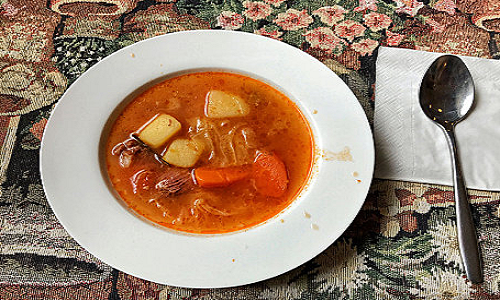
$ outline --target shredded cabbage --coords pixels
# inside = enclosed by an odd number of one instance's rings
[[[202,142],[209,153],[208,161],[215,167],[225,167],[242,165],[247,164],[252,162],[254,158],[257,145],[255,133],[251,128],[247,126],[246,122],[237,122],[230,120],[211,120],[203,118],[196,118],[189,121],[190,125],[189,130],[190,138]]]

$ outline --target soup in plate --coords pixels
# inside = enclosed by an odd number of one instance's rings
[[[105,147],[105,158],[107,170],[111,184],[129,208],[139,215],[157,224],[179,231],[204,234],[233,232],[260,224],[275,216],[289,206],[308,182],[313,164],[314,141],[308,122],[295,103],[284,94],[266,83],[243,75],[226,72],[198,72],[176,76],[153,86],[132,100],[120,113],[112,125]]]

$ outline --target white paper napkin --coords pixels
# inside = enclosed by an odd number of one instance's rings
[[[375,177],[388,179],[452,185],[451,159],[445,136],[441,129],[425,116],[419,105],[419,94],[420,84],[424,74],[433,61],[442,54],[403,49],[380,47],[376,67],[375,107],[374,122],[374,135],[376,147],[376,162]],[[468,57],[461,57],[471,72],[475,85],[475,107],[468,117],[456,126],[456,133],[459,153],[467,188],[500,191],[500,61]]]

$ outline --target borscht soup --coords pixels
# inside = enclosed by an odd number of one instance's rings
[[[111,184],[129,208],[139,215],[157,224],[175,230],[193,233],[226,233],[248,228],[264,222],[278,214],[290,205],[307,183],[311,175],[314,153],[314,142],[308,122],[295,103],[280,91],[261,81],[243,75],[225,72],[198,72],[176,76],[150,87],[125,106],[112,125],[104,148],[106,166]]]

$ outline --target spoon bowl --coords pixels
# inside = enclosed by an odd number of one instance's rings
[[[424,113],[430,118],[442,126],[448,128],[455,125],[466,117],[466,115],[470,112],[474,102],[474,85],[472,77],[468,69],[462,60],[456,56],[448,55],[444,55],[435,60],[429,68],[423,79],[420,90],[420,104]]]
[[[468,279],[473,283],[482,283],[482,270],[474,222],[462,173],[456,143],[455,132],[455,125],[464,119],[471,110],[474,102],[474,85],[472,77],[464,62],[458,57],[450,55],[444,55],[434,61],[425,74],[420,87],[420,104],[423,111],[427,116],[442,128],[446,136],[452,160],[455,205],[457,218],[457,228],[459,249]]]

